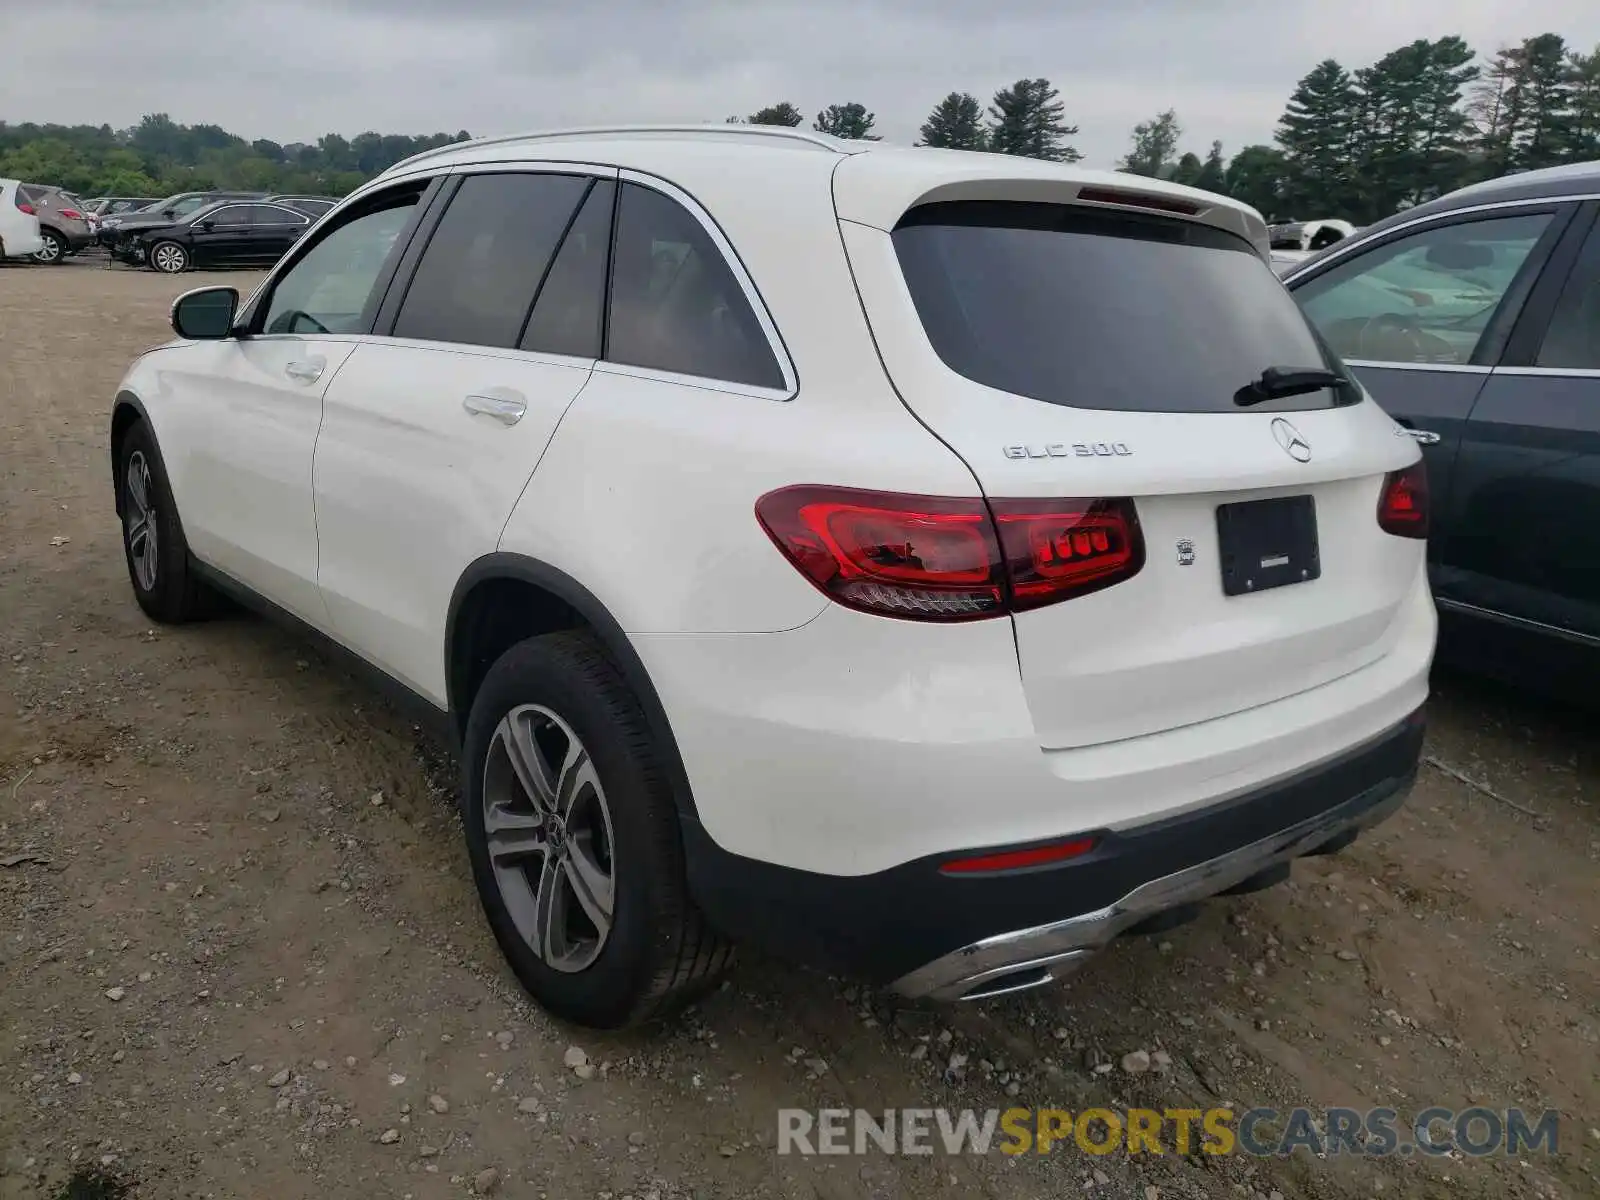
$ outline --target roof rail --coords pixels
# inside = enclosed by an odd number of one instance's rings
[[[784,126],[772,126],[731,122],[720,124],[629,124],[577,127],[531,131],[453,142],[421,152],[395,163],[390,171],[462,149],[484,147],[521,141],[621,134],[711,134],[765,138],[805,143],[840,153],[847,152],[842,140],[827,134]]]

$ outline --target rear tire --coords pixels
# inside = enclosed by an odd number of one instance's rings
[[[733,962],[732,946],[711,931],[689,896],[676,808],[658,748],[637,701],[615,666],[588,634],[559,631],[517,643],[491,667],[472,704],[463,746],[462,818],[474,877],[487,920],[513,972],[537,1003],[560,1018],[593,1028],[616,1029],[664,1016],[705,990]]]
[[[209,616],[217,609],[217,597],[196,578],[163,463],[149,425],[141,419],[128,429],[119,448],[116,479],[121,510],[125,559],[137,603],[149,618],[164,624],[182,624]]]
[[[44,248],[31,256],[35,262],[46,265],[61,265],[68,252],[68,245],[65,239],[52,230],[41,230],[41,237],[45,244]]]

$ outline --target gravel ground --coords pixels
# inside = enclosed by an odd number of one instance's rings
[[[525,1003],[480,920],[453,812],[453,766],[406,721],[291,636],[243,615],[183,631],[152,630],[131,600],[112,509],[106,450],[109,398],[131,355],[162,338],[171,297],[208,279],[122,271],[0,267],[0,1066],[0,1197],[437,1197],[482,1194],[554,1198],[1132,1197],[1504,1198],[1600,1195],[1600,829],[1600,743],[1593,719],[1460,678],[1439,679],[1425,777],[1402,814],[1341,855],[1297,865],[1290,885],[1213,905],[1191,926],[1120,944],[1058,989],[960,1010],[897,1007],[888,997],[777,963],[747,960],[719,993],[667,1028],[604,1038],[560,1026]],[[1474,1160],[1144,1155],[778,1157],[778,1108],[926,1106],[1208,1107],[1279,1105],[1556,1107],[1562,1114],[1560,1154]]]

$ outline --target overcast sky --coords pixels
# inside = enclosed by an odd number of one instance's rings
[[[581,123],[716,120],[785,99],[812,115],[829,103],[859,100],[876,113],[881,135],[910,142],[931,106],[953,89],[982,98],[1020,77],[1046,76],[1059,87],[1088,164],[1108,167],[1124,152],[1132,125],[1165,107],[1175,107],[1186,130],[1185,148],[1201,153],[1218,137],[1228,150],[1267,139],[1297,78],[1328,55],[1353,69],[1414,38],[1460,34],[1481,52],[1549,30],[1588,50],[1600,42],[1600,0],[1013,0],[988,6],[971,0],[641,0],[322,0],[226,0],[53,0],[0,5],[0,45],[9,48],[0,81],[0,120],[129,125],[146,112],[164,111],[183,123],[213,122],[249,138],[312,142],[320,133],[470,131],[476,135]]]

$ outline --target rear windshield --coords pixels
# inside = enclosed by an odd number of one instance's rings
[[[1215,228],[1183,220],[1035,203],[955,202],[925,205],[909,212],[892,235],[902,270],[928,337],[944,363],[962,376],[994,388],[1041,401],[1080,408],[1169,412],[1282,411],[1333,407],[1360,399],[1354,387],[1325,389],[1241,408],[1233,398],[1270,367],[1342,369],[1268,266],[1244,239]]]

